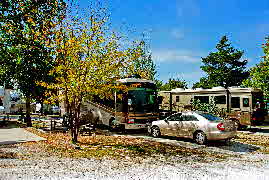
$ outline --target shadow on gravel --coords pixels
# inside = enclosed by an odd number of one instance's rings
[[[240,142],[232,141],[232,140],[227,142],[222,140],[218,141],[210,141],[205,145],[199,145],[195,143],[192,139],[182,138],[172,137],[168,136],[170,137],[161,137],[163,138],[171,140],[176,140],[183,143],[190,144],[194,147],[200,148],[198,147],[210,148],[214,148],[228,151],[241,153],[254,152],[260,149],[260,147],[254,145],[246,144]]]
[[[234,152],[245,153],[250,152],[254,152],[260,149],[260,147],[248,144],[245,144],[240,142],[232,141],[228,143],[221,141],[215,142],[216,141],[212,142],[209,142],[207,146],[209,147],[213,147]]]
[[[260,129],[259,132],[265,133],[269,133],[269,129]]]
[[[132,136],[137,137],[144,138],[161,142],[168,144],[172,144],[180,146],[185,146],[191,148],[203,148],[207,149],[207,148],[212,150],[213,149],[216,151],[221,151],[223,150],[232,152],[245,153],[250,152],[254,152],[260,149],[260,147],[254,145],[246,144],[239,142],[231,140],[230,142],[222,141],[210,141],[205,145],[199,145],[195,143],[192,139],[175,137],[171,136],[163,136],[159,138],[154,138],[149,136],[145,133],[141,132],[133,131],[128,133],[128,135]],[[127,134],[123,134],[126,135],[127,135]]]

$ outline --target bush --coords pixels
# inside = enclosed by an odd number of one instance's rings
[[[197,100],[192,100],[191,104],[194,111],[195,110],[205,112],[211,113],[216,115],[220,115],[221,111],[216,105],[214,98],[213,98],[209,100],[209,103],[201,103],[199,99]]]

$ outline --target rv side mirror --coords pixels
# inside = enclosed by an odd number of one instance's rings
[[[162,96],[158,96],[158,104],[162,104],[163,98]]]

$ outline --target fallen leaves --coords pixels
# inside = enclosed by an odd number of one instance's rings
[[[235,142],[236,141],[247,144],[256,145],[261,147],[263,147],[258,150],[258,151],[265,152],[265,153],[269,153],[269,136],[260,135],[256,135],[248,133],[237,133],[237,137],[235,138]]]
[[[0,159],[11,159],[18,158],[19,157],[17,153],[11,152],[5,152],[2,150],[0,150]]]
[[[114,159],[132,159],[139,158],[156,157],[160,156],[165,157],[178,156],[180,157],[193,156],[195,160],[200,161],[207,162],[211,160],[220,161],[225,159],[231,156],[231,155],[220,153],[206,151],[205,149],[193,149],[181,146],[171,145],[140,138],[134,138],[123,136],[109,136],[102,134],[91,136],[79,136],[79,142],[75,145],[80,147],[79,149],[75,148],[74,144],[71,143],[71,136],[67,133],[44,133],[37,130],[33,128],[27,128],[27,130],[38,135],[47,139],[46,141],[42,141],[33,143],[26,143],[22,146],[27,146],[36,149],[31,151],[33,156],[38,149],[47,152],[47,156],[54,156],[72,158],[95,158],[99,159],[103,158]]]

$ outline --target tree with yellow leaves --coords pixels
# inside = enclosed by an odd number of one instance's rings
[[[53,44],[55,61],[56,66],[49,73],[55,77],[55,83],[39,83],[50,89],[60,92],[56,94],[51,93],[50,96],[54,101],[63,102],[65,103],[67,112],[69,114],[72,137],[72,142],[77,142],[80,124],[81,106],[84,100],[94,95],[106,97],[111,96],[113,91],[117,89],[124,89],[124,87],[114,84],[115,80],[120,78],[126,74],[126,69],[130,64],[133,61],[141,56],[141,51],[137,48],[133,47],[127,48],[120,46],[120,37],[116,35],[116,33],[109,31],[108,24],[109,17],[104,9],[97,4],[96,6],[91,6],[89,14],[86,18],[81,18],[77,16],[71,16],[59,26],[56,35],[56,42]]]

